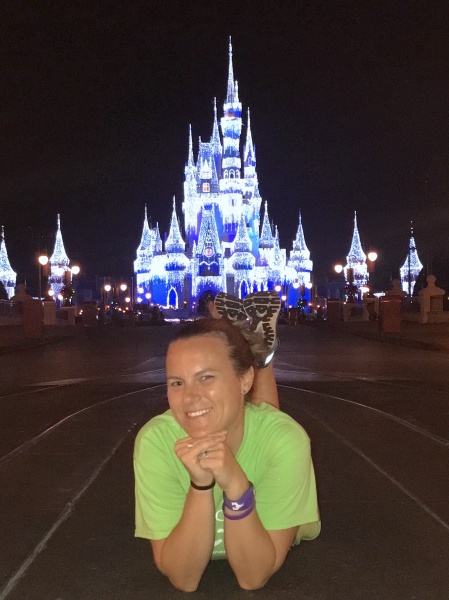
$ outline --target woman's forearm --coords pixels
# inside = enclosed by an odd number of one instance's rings
[[[175,587],[184,591],[192,591],[196,590],[202,575],[211,557],[213,549],[215,529],[214,523],[215,513],[213,494],[213,490],[200,491],[191,488],[188,492],[180,521],[165,541],[161,551],[159,568],[170,580]]]
[[[240,520],[232,520],[224,519],[224,536],[227,559],[236,576],[240,586],[245,589],[257,589],[263,586],[275,571],[276,561],[276,549],[269,535],[262,525],[255,509],[251,514]]]

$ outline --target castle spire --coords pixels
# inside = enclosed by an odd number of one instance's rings
[[[411,296],[413,292],[416,281],[419,274],[423,268],[423,265],[420,260],[416,247],[414,236],[413,222],[411,222],[410,228],[409,251],[404,263],[400,269],[400,273],[402,285],[402,289]]]
[[[299,222],[295,240],[293,243],[293,250],[302,254],[304,258],[310,258],[310,253],[307,247],[303,230],[302,221],[301,211],[299,211]]]
[[[66,271],[69,266],[69,259],[66,253],[62,237],[61,228],[60,214],[58,212],[57,219],[57,230],[56,234],[54,250],[52,255],[50,259],[50,263],[52,267],[54,266],[58,268],[63,267]]]
[[[293,267],[298,274],[299,277],[303,282],[310,281],[310,275],[304,275],[311,272],[313,268],[313,264],[310,258],[310,252],[306,244],[302,223],[302,218],[301,211],[299,211],[299,220],[296,238],[293,243],[292,251],[288,262],[288,266]]]
[[[247,116],[247,126],[246,141],[244,151],[244,158],[245,174],[248,167],[253,167],[255,164],[255,151],[252,138],[250,119],[250,111],[248,107]]]
[[[13,270],[10,264],[7,252],[5,241],[4,227],[3,224],[1,229],[0,250],[0,280],[3,284],[7,294],[9,298],[14,294],[16,278],[16,274]]]
[[[362,248],[358,228],[356,211],[354,211],[354,227],[352,240],[350,249],[347,258],[348,262],[356,262],[360,263],[366,261],[366,256]]]
[[[245,219],[243,212],[242,211],[240,218],[234,242],[234,252],[251,252],[252,248],[251,240],[249,236]]]
[[[347,263],[344,269],[345,279],[356,284],[358,288],[365,285],[368,281],[368,274],[366,260],[366,256],[362,248],[357,223],[357,218],[356,211],[354,211],[354,230],[351,245],[347,259]]]
[[[229,40],[229,66],[228,73],[227,96],[227,103],[234,103],[235,87],[234,76],[233,71],[232,48],[232,41],[230,35]],[[238,102],[238,97],[237,100]]]
[[[212,149],[215,165],[215,169],[217,174],[217,178],[220,179],[222,174],[222,157],[223,151],[221,142],[220,137],[217,116],[217,111],[216,98],[214,98],[214,118],[212,135],[211,139],[211,143]]]
[[[175,197],[173,197],[173,209],[172,213],[170,230],[169,234],[165,243],[165,251],[168,253],[183,253],[185,250],[185,243],[182,238],[177,217],[176,210]]]
[[[146,271],[154,254],[154,240],[155,236],[149,225],[147,211],[147,206],[145,203],[144,214],[144,219],[141,240],[136,252],[136,259],[134,262],[134,269],[135,273],[144,272]]]
[[[195,166],[193,154],[192,130],[191,125],[189,125],[189,126],[189,144],[188,157],[188,161],[187,166],[191,168]]]
[[[214,96],[214,116],[213,129],[211,138],[211,142],[213,145],[215,150],[219,148],[221,153],[221,142],[219,132],[217,116],[217,110],[216,99]]]
[[[269,222],[268,211],[268,205],[265,201],[265,208],[263,221],[261,234],[259,240],[259,248],[274,248],[274,241],[271,227]]]

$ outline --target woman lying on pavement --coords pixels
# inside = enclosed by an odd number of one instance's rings
[[[136,536],[150,539],[156,566],[180,590],[195,591],[210,559],[227,559],[241,587],[247,590],[261,588],[282,565],[290,548],[302,539],[312,539],[318,535],[320,526],[315,480],[308,435],[299,424],[277,408],[277,394],[272,365],[256,351],[258,368],[250,345],[241,328],[224,319],[205,318],[186,324],[177,334],[168,349],[166,364],[169,411],[150,420],[141,430],[136,439],[134,459],[136,490]],[[275,328],[278,308],[269,316],[259,309],[252,317],[252,329],[261,329],[264,322]],[[265,344],[268,357],[273,354],[269,344]],[[253,294],[257,302],[262,301],[262,294]],[[264,293],[269,305],[274,297]]]

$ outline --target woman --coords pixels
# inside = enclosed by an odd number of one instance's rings
[[[134,461],[136,482],[136,536],[150,539],[156,565],[179,590],[195,591],[210,559],[226,557],[242,589],[261,588],[282,565],[291,546],[304,538],[310,539],[318,535],[320,526],[315,481],[308,436],[295,421],[262,399],[276,390],[272,368],[256,369],[251,347],[239,328],[224,319],[205,318],[185,325],[169,346],[166,364],[169,411],[152,419],[140,431],[136,440]],[[272,384],[261,392],[259,382],[272,378]],[[246,401],[255,381],[253,402]],[[272,403],[277,404],[277,393]]]

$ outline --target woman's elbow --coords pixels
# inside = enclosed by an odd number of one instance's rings
[[[173,586],[180,591],[185,592],[195,592],[197,589],[199,585],[200,580],[196,581],[178,581],[174,578],[169,578],[170,581]]]
[[[247,591],[254,591],[263,588],[266,584],[268,582],[269,578],[265,578],[264,580],[249,580],[245,579],[241,580],[238,579],[238,583],[240,588]]]
[[[177,589],[184,592],[195,592],[200,584],[201,577],[194,577],[190,576],[186,578],[182,577],[177,573],[171,574],[159,568],[160,572],[167,577],[171,584]]]

